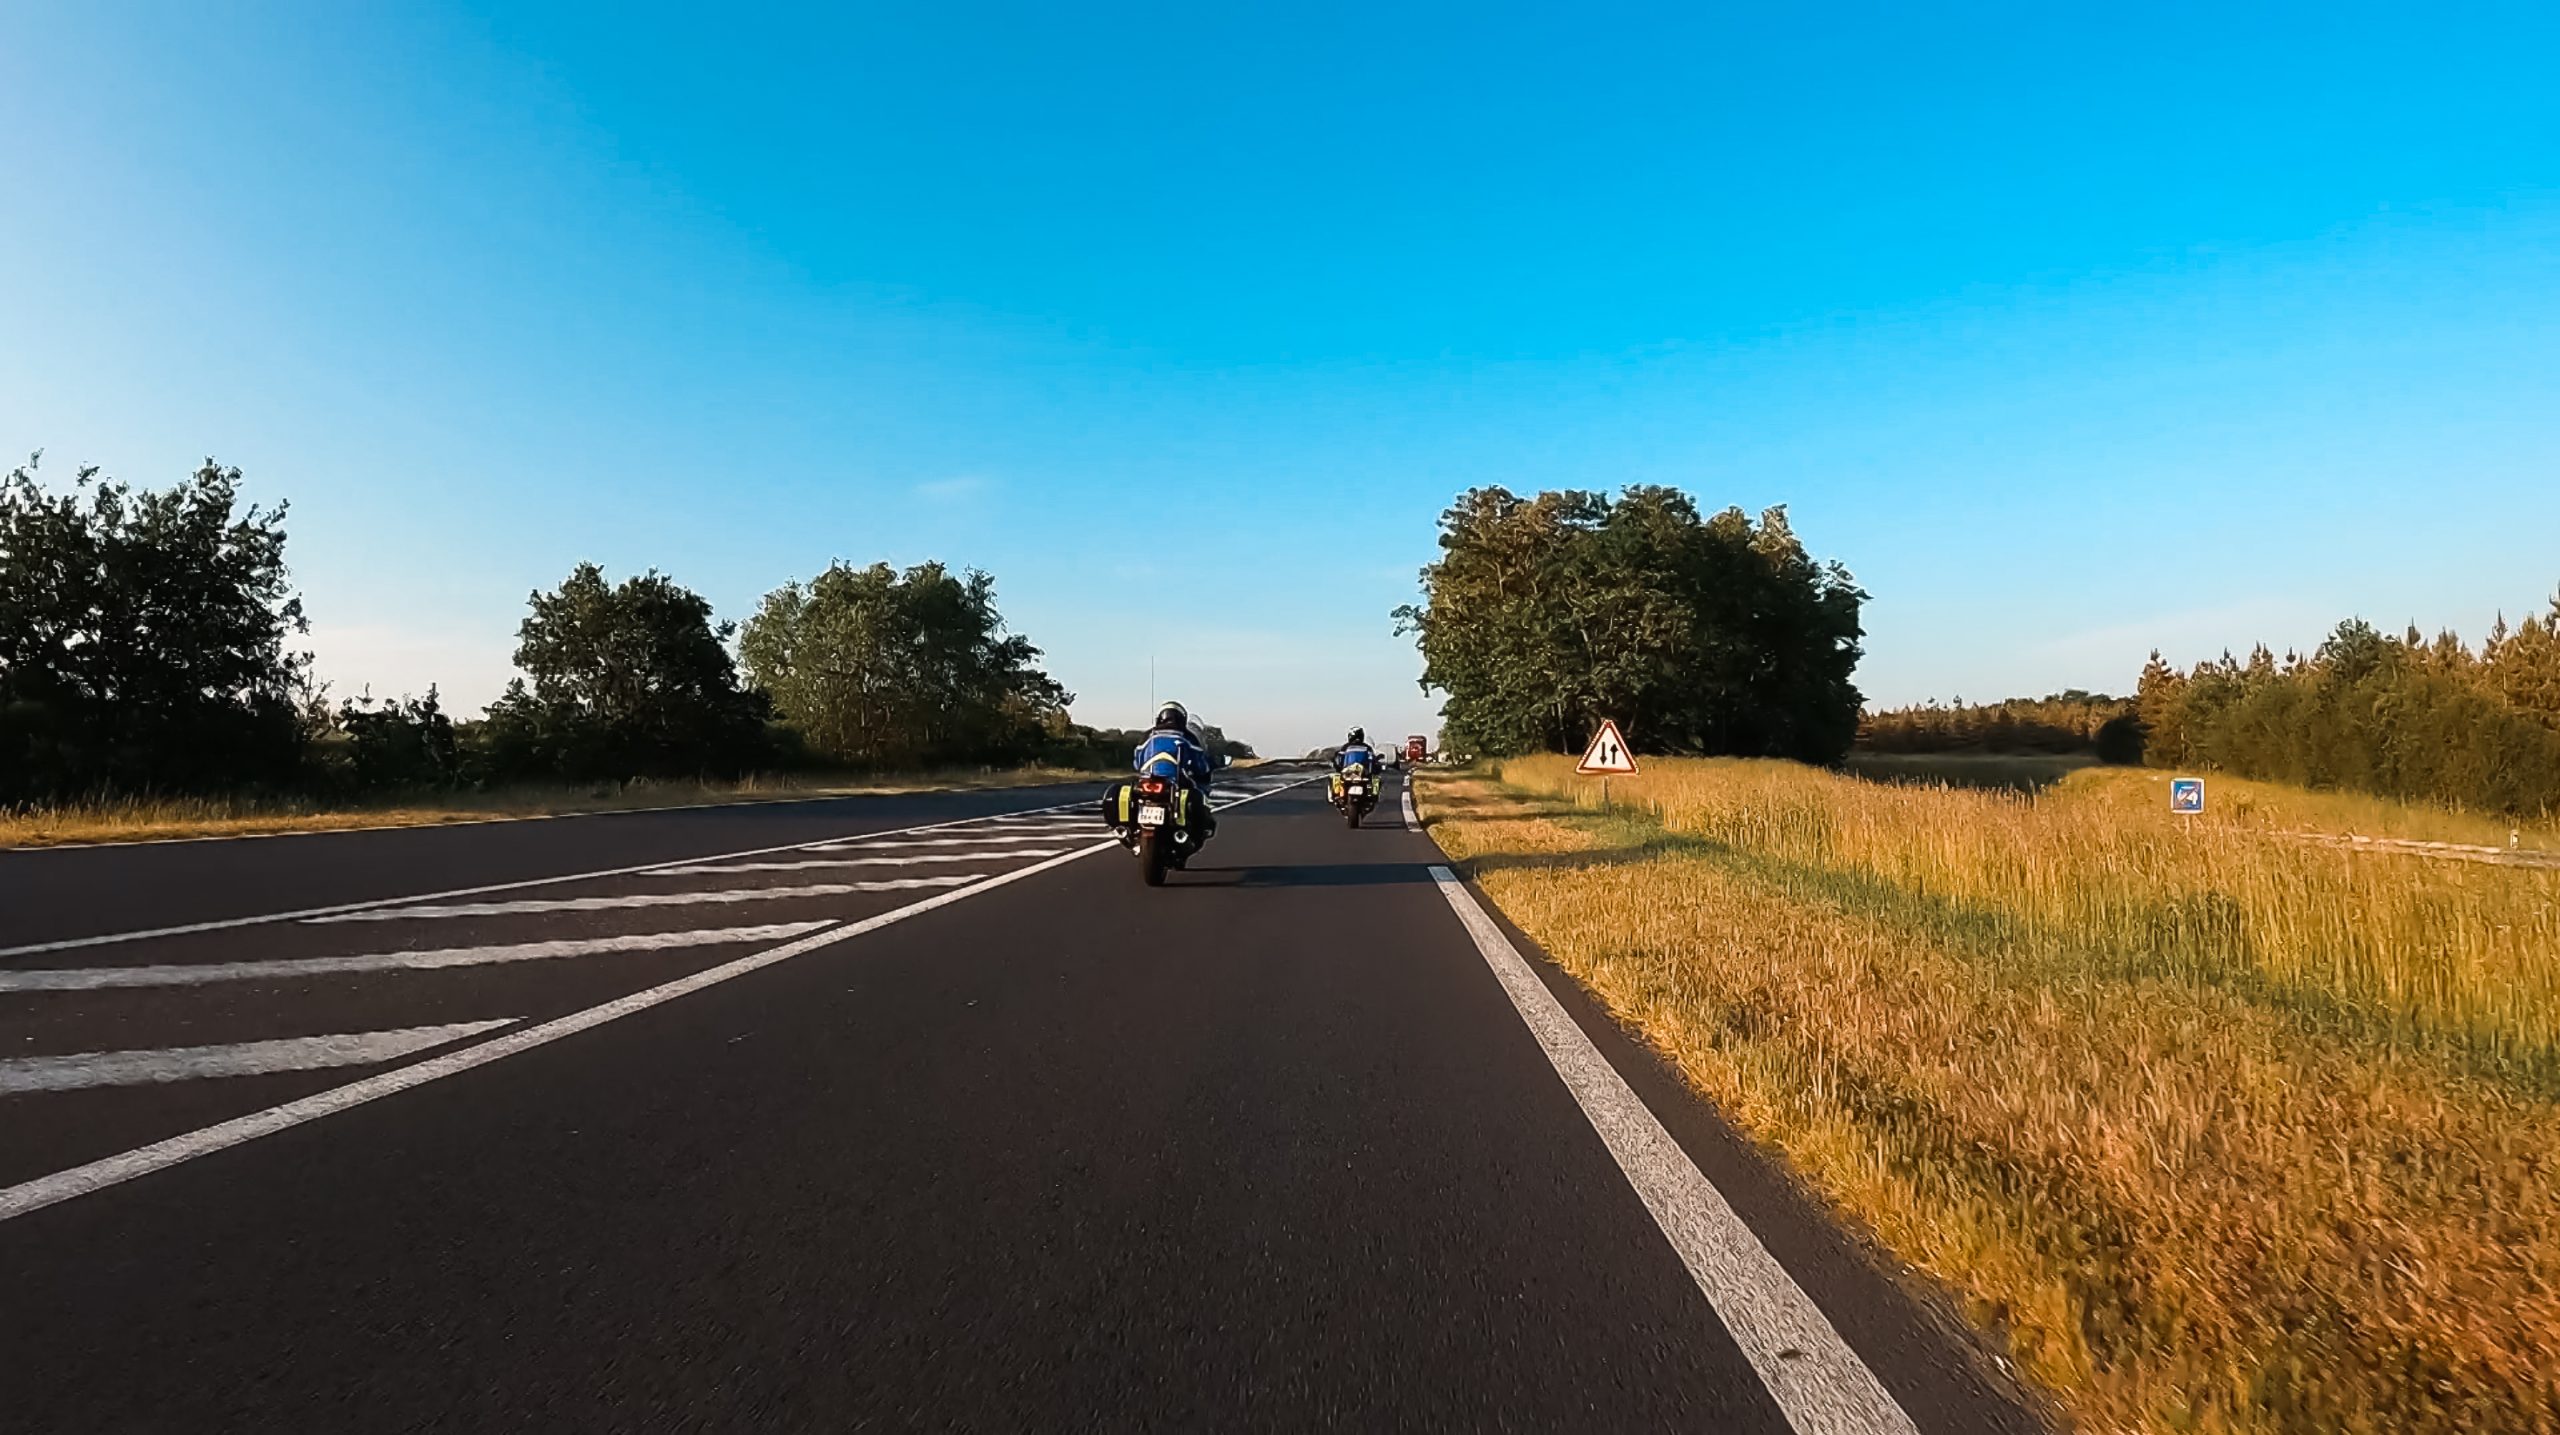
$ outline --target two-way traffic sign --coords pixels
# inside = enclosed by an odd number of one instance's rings
[[[1634,775],[1639,770],[1631,752],[1612,720],[1605,720],[1577,766],[1577,773],[1584,775]]]

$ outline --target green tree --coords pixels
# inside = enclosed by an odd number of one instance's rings
[[[1051,742],[1073,697],[1037,666],[1040,651],[1025,638],[1008,633],[994,602],[994,579],[978,571],[956,576],[936,562],[898,572],[882,562],[861,569],[837,562],[806,584],[790,582],[768,594],[741,634],[740,652],[751,678],[813,751],[835,761],[864,766],[906,766],[942,762],[1001,762],[1033,756]]]
[[[1426,601],[1397,610],[1400,630],[1415,635],[1425,660],[1424,688],[1442,693],[1446,740],[1465,750],[1494,753],[1578,749],[1604,717],[1616,718],[1638,743],[1656,751],[1738,753],[1836,761],[1855,736],[1861,700],[1851,680],[1859,653],[1861,593],[1842,567],[1812,560],[1777,507],[1754,522],[1734,508],[1704,519],[1688,495],[1663,487],[1631,487],[1614,501],[1594,492],[1548,492],[1526,500],[1492,486],[1467,492],[1442,516],[1441,558],[1423,571]]]
[[[2560,693],[2549,624],[2534,619],[2511,633],[2502,623],[2475,657],[2452,634],[2390,636],[2360,619],[2341,623],[2308,658],[2289,655],[2281,663],[2261,645],[2245,665],[2226,656],[2179,675],[2155,654],[2143,673],[2139,709],[2153,763],[2182,767],[2215,767],[2251,777],[2517,813],[2560,809],[2560,727],[2537,707],[2544,693]]]
[[[2530,616],[2510,634],[2502,625],[2486,646],[2478,669],[2487,686],[2513,706],[2556,729],[2560,729],[2560,595],[2554,595],[2548,614]]]
[[[491,707],[479,737],[495,777],[558,776],[581,780],[739,772],[762,758],[763,703],[739,687],[735,665],[725,645],[735,625],[714,624],[708,602],[655,570],[610,585],[594,563],[584,563],[553,592],[530,594],[530,613],[520,626],[515,662],[522,674]]]
[[[438,692],[432,685],[424,697],[377,702],[368,695],[342,703],[333,724],[346,742],[347,781],[359,789],[373,791],[456,786],[462,779],[463,765],[456,727],[442,709]]]
[[[240,506],[241,471],[207,460],[189,479],[165,490],[139,490],[82,467],[67,492],[47,489],[32,458],[0,482],[0,799],[38,799],[109,790],[202,789],[292,781],[307,747],[308,656],[290,646],[308,628],[284,564],[286,506]]]

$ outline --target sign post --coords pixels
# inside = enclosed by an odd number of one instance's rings
[[[1608,779],[1611,775],[1635,775],[1639,768],[1613,720],[1605,719],[1577,766],[1578,775],[1600,775],[1603,811],[1609,808]]]

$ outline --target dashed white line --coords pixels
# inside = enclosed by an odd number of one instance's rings
[[[1061,847],[1008,849],[984,852],[957,851],[904,856],[823,858],[786,861],[690,865],[655,869],[645,875],[662,877],[716,875],[727,873],[781,872],[883,866],[904,866],[1027,859],[1056,855],[1071,849]]]
[[[202,985],[230,981],[283,981],[335,975],[408,970],[426,970],[630,952],[786,940],[830,925],[826,920],[484,946],[259,961],[0,972],[0,993],[31,991],[73,991]]]
[[[800,850],[823,853],[886,849],[941,848],[960,846],[1034,843],[1056,841],[1055,834],[1041,833],[998,834],[989,833],[972,836],[951,836],[932,838],[902,838],[883,840],[843,839],[810,845]]]
[[[1434,865],[1429,872],[1551,1064],[1798,1435],[1916,1435],[1916,1426],[1826,1318],[1597,1049],[1450,868]]]
[[[677,863],[705,863],[791,852],[817,850],[849,840],[837,837],[715,854],[445,890],[236,917],[0,947],[0,959],[293,921],[413,902],[430,902],[630,875]],[[865,834],[873,839],[909,833],[951,830],[986,819],[974,817]],[[1044,812],[1062,810],[1055,806],[1028,811]]]
[[[0,1189],[0,1221],[5,1221],[517,1054],[796,957],[1053,870],[1096,853],[1120,849],[1114,839],[1102,841],[856,922],[825,931],[536,1026],[523,1028],[405,1067],[367,1077],[310,1096]]]
[[[514,1017],[454,1024],[195,1047],[93,1053],[0,1060],[0,1094],[74,1090],[98,1086],[154,1084],[198,1079],[375,1064],[509,1025]]]
[[[546,913],[603,911],[631,908],[719,904],[826,897],[864,893],[962,886],[988,879],[980,874],[884,879],[860,882],[676,893],[656,892],[479,903],[389,907],[304,918],[306,924],[423,920]]]

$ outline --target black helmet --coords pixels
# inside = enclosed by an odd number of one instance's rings
[[[1346,746],[1365,744],[1365,733],[1363,729],[1356,726],[1350,730],[1346,740]]]
[[[1188,728],[1188,713],[1179,702],[1167,702],[1156,715],[1154,725],[1157,729],[1174,728]]]

